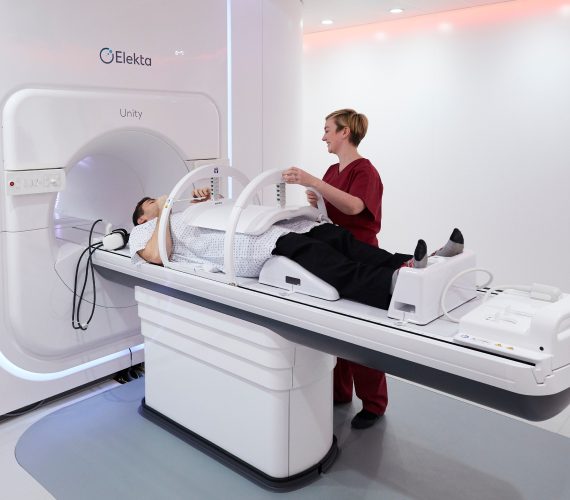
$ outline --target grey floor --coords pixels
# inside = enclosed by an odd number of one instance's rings
[[[401,499],[444,500],[448,499],[555,500],[570,499],[570,439],[565,437],[437,393],[391,378],[389,412],[376,426],[365,431],[352,431],[349,425],[350,418],[360,408],[357,403],[335,409],[334,424],[341,451],[337,460],[329,471],[304,488],[288,493],[275,493],[262,489],[139,415],[138,408],[144,392],[144,379],[111,390],[52,413],[30,427],[21,437],[16,448],[16,458],[23,467],[58,500],[115,498],[130,499],[263,499],[273,497],[308,499]]]

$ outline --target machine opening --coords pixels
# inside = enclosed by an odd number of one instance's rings
[[[71,163],[67,172],[67,188],[57,196],[54,207],[54,224],[57,238],[68,239],[70,231],[65,230],[71,227],[80,230],[80,234],[89,229],[95,220],[103,219],[102,231],[105,224],[112,224],[113,228],[126,228],[129,232],[132,227],[131,215],[137,201],[144,196],[157,196],[169,192],[179,179],[188,172],[188,168],[175,147],[156,135],[146,131],[119,131],[98,138],[81,149]],[[71,241],[79,243],[74,236]],[[82,243],[86,240],[80,237]]]
[[[96,220],[103,219],[93,230],[93,239],[102,238],[110,228],[124,228],[130,233],[133,226],[131,219],[134,206],[144,196],[157,196],[169,193],[174,185],[188,172],[188,167],[175,146],[150,131],[123,130],[109,133],[94,140],[80,149],[74,157],[67,170],[66,188],[55,199],[53,210],[53,223],[56,251],[54,267],[57,274],[70,292],[74,288],[76,266],[79,256],[88,245],[90,230]],[[98,276],[98,296],[97,305],[125,307],[133,304],[132,293],[124,294],[122,288]],[[89,303],[93,297],[90,290],[84,297]],[[125,249],[120,253],[127,255],[129,250]]]

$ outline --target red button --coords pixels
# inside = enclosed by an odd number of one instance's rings
[[[15,185],[14,181],[10,181],[9,185],[11,186],[9,187],[13,187]]]

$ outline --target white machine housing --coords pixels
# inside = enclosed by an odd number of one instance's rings
[[[165,193],[192,168],[212,159],[223,163],[231,155],[253,176],[261,172],[263,161],[279,158],[288,164],[298,161],[300,138],[290,134],[284,145],[277,123],[290,123],[300,107],[301,6],[298,2],[254,0],[238,6],[226,0],[206,2],[170,0],[159,5],[128,0],[119,4],[106,0],[93,4],[55,0],[47,4],[38,0],[0,1],[0,63],[8,70],[0,74],[0,115],[2,126],[0,141],[0,324],[0,383],[5,389],[0,405],[1,415],[101,378],[143,360],[142,340],[133,288],[96,275],[97,303],[94,318],[86,332],[71,329],[72,293],[76,260],[86,245],[90,227],[97,218],[105,221],[94,227],[94,238],[101,238],[106,224],[129,229],[133,206],[142,196]],[[94,295],[87,291],[81,314],[86,317]],[[280,60],[280,66],[266,71],[268,60]],[[263,46],[263,52],[250,49]]]
[[[145,404],[158,412],[273,478],[286,478],[300,473],[317,463],[327,454],[333,444],[332,393],[332,373],[336,360],[334,356],[290,342],[271,330],[240,319],[137,286],[136,293],[145,341],[146,369]]]

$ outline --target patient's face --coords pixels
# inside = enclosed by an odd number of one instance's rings
[[[143,215],[140,216],[138,220],[139,224],[143,223],[158,217],[159,213],[159,207],[156,199],[152,198],[145,201],[142,205]]]

